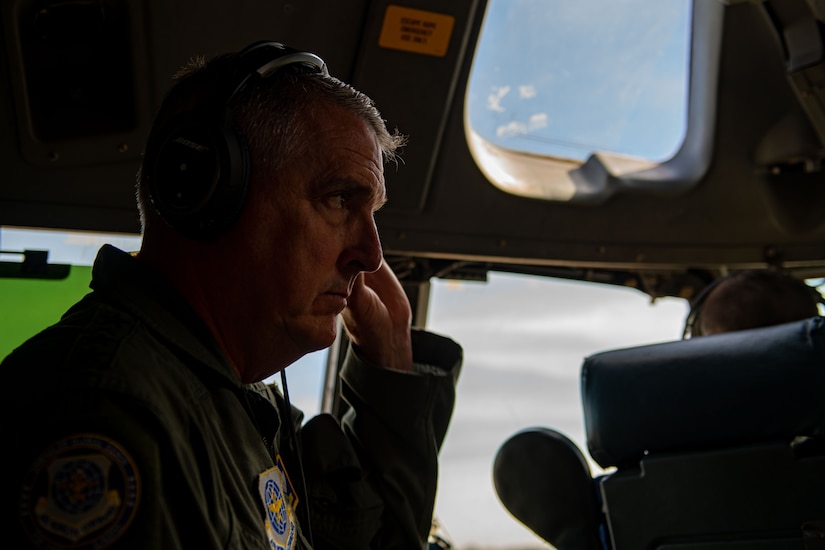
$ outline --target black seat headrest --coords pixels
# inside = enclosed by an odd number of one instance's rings
[[[559,550],[603,550],[600,535],[601,516],[596,486],[591,476],[590,468],[583,454],[569,438],[550,428],[534,427],[522,430],[503,443],[496,455],[493,470],[493,481],[499,499],[512,515],[536,534]]]
[[[687,451],[734,446],[763,441],[825,434],[825,317],[814,318],[773,326],[598,353],[586,358],[582,368],[581,388],[588,448],[591,456],[601,467],[636,465],[647,452]]]

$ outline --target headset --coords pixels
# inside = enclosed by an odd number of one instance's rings
[[[688,339],[692,337],[701,335],[701,331],[698,330],[697,321],[701,313],[703,304],[714,289],[723,282],[737,275],[739,273],[730,273],[730,274],[717,278],[703,288],[696,297],[690,304],[690,309],[686,319],[683,331],[682,339]],[[808,287],[810,291],[812,300],[817,308],[825,307],[825,297],[814,287]]]
[[[263,41],[254,43],[240,51],[234,62],[237,68],[226,81],[215,87],[195,109],[175,117],[157,131],[147,146],[144,168],[151,202],[162,219],[179,232],[195,240],[214,240],[231,227],[239,216],[246,197],[249,183],[250,163],[246,140],[234,123],[230,104],[243,91],[288,66],[310,73],[329,75],[325,62],[315,54],[294,49],[278,42]]]
[[[683,331],[682,339],[689,339],[690,337],[699,335],[699,331],[696,331],[694,327],[701,311],[702,306],[707,297],[713,289],[717,287],[721,282],[728,279],[729,275],[715,279],[704,287],[690,304],[690,308]]]

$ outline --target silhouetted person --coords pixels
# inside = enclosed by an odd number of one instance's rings
[[[817,303],[823,300],[817,291],[800,280],[779,271],[768,269],[753,269],[735,273],[719,279],[698,296],[689,314],[685,330],[685,336],[708,335],[767,326],[813,317],[819,314]]]

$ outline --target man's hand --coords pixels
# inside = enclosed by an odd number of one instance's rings
[[[412,314],[410,303],[400,283],[386,262],[382,262],[380,268],[374,273],[361,274],[356,281],[348,301],[348,305],[342,313],[345,328],[352,342],[358,345],[365,358],[373,363],[383,367],[404,371],[412,371],[412,353],[410,337]]]

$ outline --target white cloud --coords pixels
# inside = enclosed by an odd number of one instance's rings
[[[502,87],[497,87],[493,89],[493,93],[488,96],[487,104],[489,109],[490,110],[498,112],[504,112],[505,108],[501,105],[501,101],[510,91],[510,86],[504,86]]]
[[[530,116],[527,124],[527,128],[531,131],[547,127],[548,125],[548,117],[546,113],[537,113]]]
[[[519,97],[523,99],[530,99],[536,96],[537,93],[534,85],[520,85],[519,88]]]
[[[526,125],[522,122],[516,121],[512,121],[505,125],[501,125],[496,128],[496,133],[497,137],[513,137],[518,135],[522,135],[526,133],[527,129]]]
[[[548,118],[546,113],[537,113],[529,117],[527,123],[515,120],[503,125],[499,125],[496,129],[496,136],[502,138],[513,137],[526,134],[532,131],[547,127],[548,123]]]

